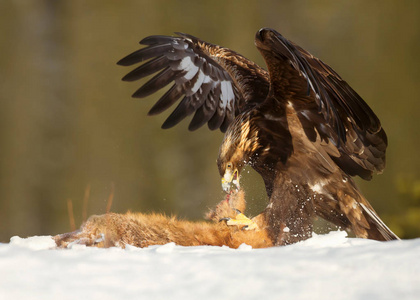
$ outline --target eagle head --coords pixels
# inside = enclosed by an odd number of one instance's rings
[[[251,125],[252,118],[246,115],[246,116],[237,119],[229,126],[219,150],[219,154],[217,162],[219,171],[222,178],[222,187],[225,192],[229,193],[232,191],[237,192],[240,188],[239,183],[240,172],[245,164],[250,164],[260,146],[258,142],[258,131],[255,127]],[[235,188],[232,190],[232,186]]]

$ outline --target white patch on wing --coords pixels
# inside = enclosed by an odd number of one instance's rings
[[[180,61],[178,66],[178,70],[186,70],[189,66],[189,65],[193,64],[190,56],[187,56],[185,57]]]
[[[228,85],[228,101],[232,101],[234,98],[235,97],[234,92],[232,85],[232,84],[229,80]]]
[[[188,81],[192,79],[196,74],[199,69],[196,65],[192,62],[191,57],[187,56],[181,60],[177,69],[187,71],[187,72],[183,77]]]
[[[233,89],[232,84],[230,81],[224,80],[220,82],[221,86],[221,91],[220,98],[222,102],[220,103],[220,107],[222,108],[226,108],[229,102],[233,101],[234,97],[234,93]]]
[[[226,108],[229,98],[230,93],[229,89],[230,91],[232,89],[231,85],[229,81],[221,81],[221,93],[220,98],[222,101],[222,107],[225,108]]]
[[[196,74],[198,70],[198,67],[194,66],[196,65],[191,65],[191,67],[188,71],[183,77],[188,81],[192,79]]]
[[[212,81],[211,77],[207,75],[204,77],[203,83],[208,83]]]
[[[192,88],[192,94],[194,94],[198,91],[202,84],[205,78],[205,76],[203,72],[199,71],[198,73],[198,77]]]

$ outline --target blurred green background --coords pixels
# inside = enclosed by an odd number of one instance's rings
[[[358,181],[362,191],[390,227],[403,238],[420,237],[420,129],[418,118],[420,112],[419,89],[420,77],[420,1],[414,1],[206,1],[129,1],[83,0],[60,1],[56,0],[0,1],[0,241],[7,242],[12,235],[26,236],[63,233],[70,230],[66,200],[72,199],[77,227],[82,221],[84,191],[90,187],[87,215],[104,213],[108,197],[115,186],[115,194],[112,210],[116,212],[135,211],[160,211],[191,219],[201,219],[206,210],[223,198],[215,160],[222,137],[220,132],[211,132],[205,127],[193,133],[187,131],[187,121],[170,130],[161,130],[160,126],[168,114],[147,118],[146,113],[161,94],[144,99],[131,99],[130,95],[139,87],[139,83],[124,83],[119,79],[131,69],[117,66],[116,62],[125,55],[139,48],[138,41],[151,34],[171,34],[175,31],[187,32],[210,42],[232,48],[265,67],[262,59],[253,44],[254,34],[260,27],[272,27],[329,64],[369,103],[381,120],[389,138],[386,171],[369,182]],[[248,192],[249,214],[254,215],[265,206],[265,192],[260,178],[249,168],[241,182]]]

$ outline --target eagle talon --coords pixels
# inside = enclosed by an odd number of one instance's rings
[[[234,208],[234,209],[238,214],[239,215],[243,213],[238,209]]]
[[[247,217],[242,213],[238,210],[234,209],[239,212],[234,219],[232,218],[224,218],[220,220],[226,220],[226,224],[229,226],[236,226],[241,227],[242,230],[259,230],[259,228],[257,224],[252,220]]]
[[[223,218],[219,219],[219,222],[225,221],[227,222],[232,219],[228,217]]]

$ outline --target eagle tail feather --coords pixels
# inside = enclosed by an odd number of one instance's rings
[[[396,234],[392,232],[389,228],[380,218],[373,209],[369,207],[362,203],[360,203],[361,208],[362,207],[365,214],[364,214],[371,228],[367,230],[368,238],[369,238],[377,240],[383,240],[387,241],[392,240],[400,240],[400,239]]]

